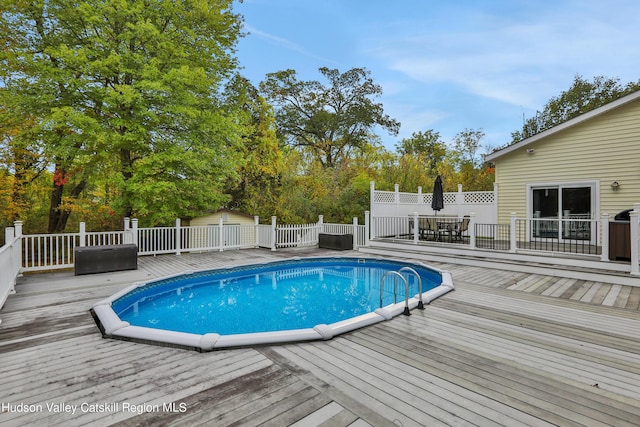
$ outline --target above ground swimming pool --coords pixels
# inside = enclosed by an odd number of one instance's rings
[[[411,309],[422,305],[453,289],[451,275],[447,272],[416,263],[374,258],[333,257],[329,258],[301,258],[205,271],[189,272],[135,284],[94,305],[91,311],[104,337],[178,346],[203,351],[231,347],[324,339],[328,340],[337,335],[391,318],[400,314],[409,315]]]

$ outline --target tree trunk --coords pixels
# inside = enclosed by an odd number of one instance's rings
[[[49,213],[48,232],[51,233],[62,233],[66,227],[71,212],[68,210],[59,209],[62,202],[66,180],[60,181],[57,180],[54,174],[53,189],[51,196],[51,200]],[[70,192],[69,197],[72,199],[78,199],[78,198],[87,186],[87,182],[85,179],[81,179],[78,183],[73,186]],[[60,168],[56,168],[56,171],[60,171],[60,176],[64,176],[64,170]]]
[[[69,210],[58,210],[59,214],[58,221],[56,227],[56,233],[60,233],[64,231],[71,213]],[[70,196],[73,199],[78,199],[82,192],[86,187],[87,183],[84,179],[72,188]]]
[[[58,232],[58,224],[60,217],[60,212],[59,207],[62,201],[62,197],[64,189],[64,185],[57,185],[54,181],[53,185],[53,189],[51,195],[49,214],[48,229],[48,233],[54,233]]]

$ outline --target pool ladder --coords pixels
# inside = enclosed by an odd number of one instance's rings
[[[388,271],[382,276],[380,284],[380,308],[382,308],[383,302],[383,295],[385,279],[389,275],[395,275],[394,288],[394,305],[397,301],[398,278],[403,280],[405,287],[405,306],[403,314],[407,316],[411,315],[408,302],[409,296],[409,287],[407,279],[401,274],[404,271],[412,273],[417,277],[419,286],[419,300],[417,308],[423,310],[424,306],[422,298],[422,280],[419,274],[411,267],[403,267],[397,271]]]

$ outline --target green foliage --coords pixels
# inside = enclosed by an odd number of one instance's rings
[[[427,168],[431,171],[435,171],[438,164],[440,164],[446,155],[446,144],[442,141],[439,133],[432,130],[428,130],[424,132],[413,133],[411,137],[407,139],[403,139],[399,144],[396,144],[396,149],[400,155],[404,156],[408,155],[417,157],[423,160]]]
[[[4,83],[2,105],[10,105],[20,131],[11,142],[38,141],[29,151],[56,169],[63,178],[53,182],[51,218],[62,216],[63,227],[71,205],[65,202],[66,212],[61,206],[66,197],[79,199],[107,167],[117,169],[111,202],[120,216],[139,216],[144,224],[153,225],[182,214],[202,212],[226,200],[221,182],[234,174],[240,158],[236,149],[241,133],[237,108],[222,108],[220,90],[237,65],[233,53],[240,31],[241,19],[231,12],[231,0],[210,3],[192,0],[182,2],[129,0],[91,0],[80,3],[60,0],[32,3],[0,0],[0,29],[7,32],[9,47],[0,54],[0,77]]]
[[[276,133],[273,109],[251,84],[248,80],[238,75],[232,79],[226,90],[226,105],[241,106],[237,114],[242,132],[241,141],[237,148],[243,161],[237,169],[237,174],[227,180],[226,188],[232,198],[226,203],[227,207],[254,214],[270,217],[271,213],[265,211],[265,206],[273,206],[274,194],[278,193],[280,186],[280,177],[284,166],[283,153],[280,148]]]
[[[512,144],[525,139],[599,107],[640,89],[640,82],[632,82],[622,85],[619,78],[610,78],[602,76],[595,76],[592,81],[585,80],[581,75],[576,75],[570,88],[559,95],[550,99],[545,105],[542,110],[538,110],[534,116],[524,121],[522,129],[512,133]]]
[[[276,121],[279,135],[292,146],[309,153],[326,168],[335,167],[349,156],[352,150],[362,149],[371,143],[371,130],[376,126],[380,126],[391,134],[397,134],[400,123],[384,114],[382,105],[371,99],[382,95],[382,88],[373,82],[368,70],[361,68],[354,68],[342,74],[338,70],[324,67],[319,70],[328,82],[326,86],[317,81],[298,81],[295,70],[287,70],[268,74],[266,80],[260,83],[260,90],[264,95],[276,108]]]
[[[482,164],[483,160],[478,158],[477,154],[480,147],[481,140],[484,138],[485,134],[482,129],[475,130],[466,128],[454,136],[453,143],[453,159],[459,169],[466,165],[469,165],[475,167]]]

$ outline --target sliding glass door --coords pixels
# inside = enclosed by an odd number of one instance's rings
[[[595,192],[596,186],[595,184],[566,184],[530,186],[530,203],[533,220],[531,228],[531,238],[551,238],[561,240],[593,240],[595,233],[591,220],[595,210]]]
[[[533,218],[536,219],[532,224],[532,237],[537,238],[551,238],[558,237],[559,203],[559,188],[533,188]]]

